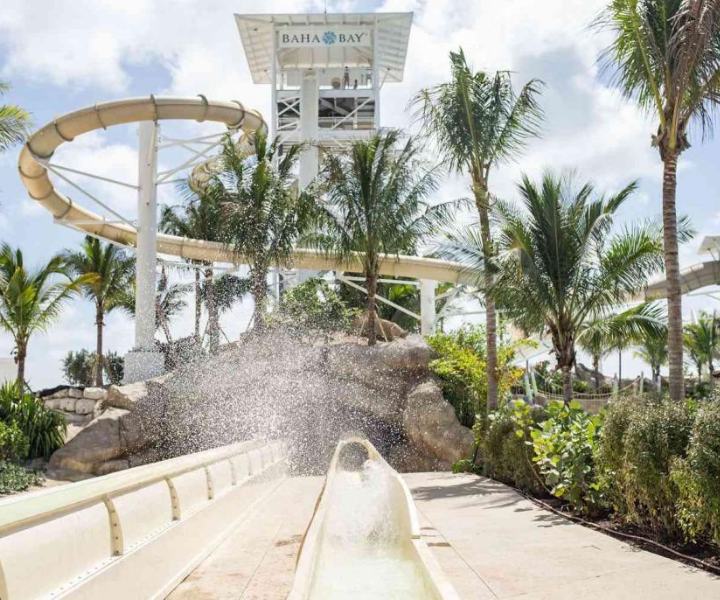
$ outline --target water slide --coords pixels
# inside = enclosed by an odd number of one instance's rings
[[[458,596],[422,539],[416,511],[412,497],[403,479],[388,464],[369,441],[363,437],[349,436],[340,441],[333,456],[323,490],[301,548],[293,588],[287,600],[338,600],[351,598],[356,600],[457,600]]]
[[[134,227],[97,214],[78,204],[57,189],[49,176],[47,165],[58,147],[65,143],[71,143],[77,136],[96,130],[118,125],[143,121],[180,120],[208,121],[224,124],[231,130],[251,134],[257,131],[267,131],[267,126],[259,112],[247,109],[238,101],[229,102],[209,100],[202,96],[188,98],[149,96],[101,103],[63,115],[41,128],[29,138],[21,151],[19,159],[19,174],[31,198],[51,213],[56,220],[69,224],[77,230],[129,247],[136,247],[137,233]],[[410,256],[387,255],[381,259],[380,271],[383,276],[408,277],[453,283],[473,283],[472,277],[458,264],[447,261]],[[222,244],[158,233],[156,250],[160,253],[195,260],[242,263],[242,257],[235,256],[231,249]],[[340,262],[318,251],[298,249],[292,256],[292,264],[286,266],[300,269],[323,270],[361,271],[359,256]]]

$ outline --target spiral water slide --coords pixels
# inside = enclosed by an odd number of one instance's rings
[[[257,111],[246,109],[240,102],[209,100],[202,96],[188,98],[149,96],[101,103],[63,115],[43,127],[31,136],[20,153],[19,164],[20,176],[31,198],[50,212],[56,220],[70,225],[78,230],[124,246],[137,247],[137,229],[130,223],[113,220],[95,213],[80,205],[58,190],[49,176],[48,165],[57,148],[83,134],[117,125],[146,121],[181,120],[207,121],[224,124],[232,131],[241,131],[247,135],[260,131],[268,131],[266,123]],[[383,276],[409,277],[443,282],[472,284],[472,279],[457,263],[420,257],[387,255],[381,260],[380,271]],[[156,238],[157,252],[188,259],[241,264],[245,261],[223,244],[159,233]],[[355,271],[361,271],[359,256],[340,262],[318,251],[298,249],[293,253],[290,264],[283,266],[301,269]]]

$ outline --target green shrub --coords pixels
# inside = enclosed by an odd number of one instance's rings
[[[578,402],[573,401],[567,407],[563,402],[553,401],[547,406],[547,417],[541,424],[530,431],[534,454],[533,460],[537,465],[547,487],[553,495],[567,501],[574,509],[581,509],[587,512],[601,504],[601,496],[596,476],[593,457],[602,423],[602,416],[588,414]]]
[[[26,458],[28,454],[29,446],[27,438],[15,423],[8,424],[0,421],[0,461],[14,460],[18,460]]]
[[[41,484],[43,477],[40,473],[26,469],[19,465],[4,461],[0,461],[0,495],[9,494],[24,490],[33,485]]]
[[[62,361],[63,374],[67,382],[72,385],[85,386],[90,386],[94,385],[94,379],[93,374],[96,361],[96,353],[84,349],[77,351],[69,351]],[[114,352],[108,352],[103,355],[106,362],[105,374],[107,375],[109,368],[109,383],[117,385],[122,382],[124,371],[124,361],[123,357]]]
[[[545,491],[536,468],[532,461],[534,452],[530,443],[531,432],[544,417],[542,412],[520,400],[515,400],[491,413],[487,429],[484,433],[479,426],[475,427],[476,436],[481,438],[480,454],[484,475],[512,485],[526,492],[541,494]]]
[[[672,480],[677,485],[679,492],[678,510],[677,517],[687,538],[691,540],[697,537],[706,537],[712,539],[720,547],[720,400],[716,399],[705,404],[699,408],[693,427],[686,459],[678,458],[672,468]]]
[[[426,338],[436,357],[430,363],[430,370],[439,378],[445,399],[452,405],[461,424],[472,428],[478,415],[484,415],[487,393],[487,369],[485,357],[485,335],[484,328],[477,326],[467,326],[449,333],[437,333]],[[498,393],[500,398],[506,398],[512,385],[522,377],[522,370],[509,364],[514,357],[514,347],[501,345],[498,351]]]
[[[612,495],[618,516],[642,527],[648,527],[665,536],[678,537],[682,532],[676,512],[679,498],[679,491],[675,478],[671,477],[671,468],[677,459],[684,459],[688,448],[695,412],[691,405],[666,399],[660,402],[613,403],[608,408],[605,431],[602,437],[598,458],[603,470],[602,479],[603,486],[613,491]],[[617,417],[613,414],[617,409],[620,413]]]
[[[480,474],[482,470],[476,465],[472,459],[461,459],[452,464],[452,473],[469,473]]]
[[[67,427],[64,417],[58,413],[45,407],[43,401],[29,394],[20,395],[16,382],[4,384],[0,389],[0,420],[9,425],[15,425],[26,438],[28,445],[27,458],[48,457],[57,449],[63,445]]]
[[[283,294],[278,309],[269,316],[268,323],[272,326],[281,327],[296,334],[317,333],[347,332],[351,330],[353,318],[358,314],[357,310],[350,308],[337,292],[325,280],[318,278],[311,278],[292,288]]]

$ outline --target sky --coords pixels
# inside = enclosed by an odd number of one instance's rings
[[[0,78],[11,83],[13,89],[2,101],[19,104],[31,112],[37,128],[64,113],[101,101],[151,94],[206,96],[218,99],[235,99],[270,115],[270,86],[253,85],[232,13],[413,11],[414,19],[403,83],[387,84],[381,94],[382,126],[414,129],[406,105],[418,89],[447,80],[449,72],[448,52],[462,47],[475,69],[512,71],[517,85],[536,77],[546,82],[541,102],[546,115],[541,135],[515,163],[501,166],[491,175],[491,190],[500,197],[512,200],[520,173],[537,177],[546,169],[571,170],[609,194],[637,178],[640,189],[622,210],[621,221],[659,217],[662,165],[649,140],[655,124],[609,85],[598,69],[597,56],[608,43],[607,35],[590,29],[606,0],[507,0],[491,2],[486,0],[265,0],[6,0],[0,13]],[[82,235],[53,223],[51,216],[28,198],[16,172],[19,147],[0,155],[0,240],[22,249],[29,264],[39,264],[61,249],[79,247]],[[699,235],[680,250],[683,267],[710,259],[697,253],[702,236],[720,233],[720,173],[717,168],[720,140],[702,140],[698,131],[691,132],[692,148],[682,156],[679,167],[678,208],[692,220]],[[51,332],[32,336],[29,348],[28,377],[33,388],[55,385],[61,381],[61,358],[70,350],[95,347],[94,313],[90,301],[77,299],[68,304]],[[129,126],[83,136],[61,148],[54,159],[59,164],[130,182],[137,180],[136,130]],[[124,354],[132,346],[133,324],[126,316],[116,312],[106,317],[106,348]],[[135,197],[120,188],[87,184],[87,189],[102,196],[114,208],[133,219]],[[243,329],[250,315],[248,302],[222,317],[221,326],[231,340]],[[465,180],[449,177],[437,193],[437,200],[469,195]],[[714,309],[713,300],[700,296],[685,299],[686,319],[702,308]],[[173,323],[173,335],[187,335],[193,328],[190,308]],[[627,352],[622,363],[625,376],[649,370]],[[9,358],[14,344],[6,334],[0,334],[0,359]],[[176,191],[166,186],[158,193],[160,202],[175,203]],[[602,365],[608,375],[618,370],[614,356]]]

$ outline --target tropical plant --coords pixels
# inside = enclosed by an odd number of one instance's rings
[[[36,270],[30,271],[25,267],[22,253],[19,249],[13,250],[6,242],[0,249],[0,324],[13,338],[15,345],[14,353],[17,366],[17,383],[22,390],[25,385],[25,367],[29,340],[32,334],[38,331],[47,331],[60,314],[63,304],[73,295],[79,292],[83,286],[90,281],[91,277],[87,276],[72,279],[63,257],[59,255],[54,256],[50,261]]]
[[[6,461],[15,461],[27,458],[29,447],[28,439],[20,429],[16,423],[12,422],[8,423],[0,420],[0,463]]]
[[[667,364],[668,358],[667,328],[665,328],[656,334],[647,333],[642,335],[634,351],[634,355],[642,360],[650,366],[652,375],[653,382],[659,382],[661,366]]]
[[[4,104],[0,106],[0,152],[3,152],[15,145],[23,142],[29,132],[32,122],[29,114],[23,109],[16,105],[10,104]],[[0,95],[6,93],[10,90],[10,86],[4,81],[0,81]]]
[[[602,503],[601,489],[596,476],[593,455],[597,446],[602,423],[602,415],[589,415],[578,402],[572,401],[569,405],[552,400],[547,407],[547,418],[536,428],[530,432],[534,453],[533,461],[537,464],[546,486],[553,495],[566,501],[574,508],[588,512]]]
[[[702,379],[702,366],[707,366],[711,381],[714,370],[714,360],[720,352],[720,319],[715,315],[702,311],[694,323],[686,324],[684,334],[684,344],[690,358],[696,366],[698,374],[698,384]]]
[[[0,495],[4,495],[26,490],[31,486],[40,484],[44,478],[41,472],[32,471],[12,462],[0,461]]]
[[[357,311],[349,307],[338,292],[329,285],[327,281],[319,278],[311,278],[301,283],[284,293],[277,308],[270,316],[268,320],[269,324],[274,327],[280,327],[292,333],[302,334],[315,333],[329,334],[335,332],[349,332],[352,327],[352,323]]]
[[[265,327],[268,271],[273,266],[288,265],[295,243],[303,232],[310,228],[316,205],[315,197],[308,191],[297,193],[293,169],[303,148],[299,145],[293,145],[281,154],[278,139],[271,143],[264,134],[258,133],[254,139],[255,155],[249,156],[228,138],[223,147],[220,172],[208,182],[205,194],[220,210],[226,225],[226,239],[233,247],[239,261],[250,265],[250,288],[254,299],[253,326],[258,332]]]
[[[590,318],[582,324],[577,337],[577,343],[584,350],[589,353],[592,358],[595,375],[595,392],[600,388],[599,376],[600,360],[612,350],[623,348],[635,343],[650,339],[660,339],[667,332],[663,308],[654,303],[644,303],[615,314],[609,314],[601,313]],[[622,382],[622,374],[620,370],[619,377]]]
[[[66,249],[62,255],[70,271],[77,276],[86,276],[86,282],[83,286],[83,294],[95,304],[96,342],[95,361],[93,368],[93,379],[96,386],[103,386],[103,368],[110,378],[109,366],[105,359],[103,345],[103,332],[105,316],[123,305],[123,301],[132,285],[135,274],[135,260],[123,250],[114,244],[102,242],[94,237],[86,236],[80,251]]]
[[[665,271],[667,280],[669,363],[670,396],[679,402],[684,395],[682,310],[678,250],[676,198],[676,176],[679,156],[689,147],[688,130],[692,124],[698,125],[704,136],[712,131],[713,113],[720,100],[720,5],[717,0],[611,0],[597,24],[614,35],[614,40],[603,56],[606,66],[612,70],[614,82],[621,91],[658,120],[657,133],[652,136],[652,145],[658,148],[663,165],[663,189],[662,193]]]
[[[471,428],[480,417],[486,414],[487,389],[486,348],[484,327],[474,326],[467,326],[449,333],[437,333],[426,338],[435,356],[430,363],[430,371],[439,378],[445,399],[452,405],[461,424]],[[505,399],[510,389],[522,376],[522,369],[511,365],[515,355],[515,346],[501,343],[498,352],[498,380],[500,396]]]
[[[464,51],[450,52],[451,80],[419,92],[412,101],[418,119],[422,121],[425,130],[436,142],[450,169],[470,176],[472,192],[480,223],[480,242],[486,262],[495,254],[490,225],[492,195],[489,186],[489,179],[492,168],[517,157],[522,151],[530,138],[537,136],[543,114],[537,102],[543,83],[535,78],[526,83],[517,95],[513,89],[510,72],[504,71],[491,74],[480,71],[474,72],[467,62]],[[488,406],[497,406],[498,397],[496,373],[497,365],[497,323],[495,300],[490,292],[490,272],[484,282],[487,341]]]
[[[503,203],[497,205],[500,230],[500,255],[494,266],[497,271],[492,293],[503,302],[508,318],[524,322],[542,322],[549,332],[557,365],[562,370],[564,399],[568,404],[573,394],[571,370],[575,363],[577,338],[590,321],[609,316],[630,297],[635,296],[647,282],[648,277],[662,268],[662,243],[656,227],[649,223],[631,226],[613,234],[612,227],[615,215],[636,188],[633,183],[609,198],[597,197],[592,184],[576,185],[571,177],[559,177],[547,172],[538,186],[525,175],[518,188],[522,199],[521,206]],[[481,280],[485,274],[483,246],[475,229],[451,232],[440,246],[438,254],[461,262]]]
[[[69,351],[62,361],[62,367],[64,378],[69,384],[83,387],[92,386],[94,371],[97,360],[95,353],[84,349],[77,351]],[[116,385],[120,384],[123,378],[124,370],[124,358],[115,352],[105,352],[104,359],[108,375],[109,383]]]
[[[161,211],[160,226],[167,233],[184,237],[215,242],[223,242],[227,234],[220,204],[217,197],[206,193],[207,187],[197,188],[190,187],[192,182],[186,182],[181,189],[185,198],[183,206],[164,206]],[[219,312],[216,304],[213,263],[205,261],[191,261],[195,266],[195,310],[194,333],[197,341],[201,338],[200,332],[203,301],[208,313],[208,325],[207,329],[210,352],[217,355],[219,344]],[[201,270],[205,281],[201,283]]]
[[[382,256],[414,251],[420,239],[436,231],[451,219],[457,201],[430,205],[425,199],[437,188],[437,169],[425,167],[419,158],[418,148],[411,137],[403,144],[399,144],[399,132],[392,130],[383,135],[377,134],[366,141],[355,141],[348,153],[327,154],[321,174],[323,187],[326,194],[326,204],[319,219],[320,227],[313,241],[342,262],[360,261],[367,290],[366,318],[369,345],[375,345],[377,333],[376,295]]]
[[[20,392],[22,388],[15,382],[6,383],[0,389],[0,421],[10,425],[15,425],[27,441],[27,457],[32,458],[42,457],[47,458],[64,443],[67,428],[64,416],[46,407],[41,399],[29,394]]]

